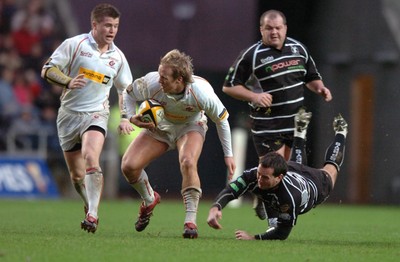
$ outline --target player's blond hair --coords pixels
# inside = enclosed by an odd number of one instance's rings
[[[94,22],[100,23],[103,19],[105,17],[119,18],[121,15],[120,11],[114,6],[110,4],[106,3],[102,3],[97,5],[96,5],[91,12],[91,22],[96,21]]]
[[[181,76],[185,85],[191,83],[194,81],[192,76],[193,74],[193,69],[192,58],[184,53],[176,49],[173,49],[161,58],[160,63],[160,65],[170,67],[172,70],[172,76],[175,80],[176,79]]]

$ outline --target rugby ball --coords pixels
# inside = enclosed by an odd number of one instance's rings
[[[138,109],[138,114],[142,115],[141,121],[149,123],[150,122],[154,123],[155,126],[157,126],[163,117],[164,115],[164,109],[160,103],[155,100],[151,99],[147,99],[141,103]]]

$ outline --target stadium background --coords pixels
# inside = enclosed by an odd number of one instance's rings
[[[310,164],[317,167],[322,165],[324,151],[333,134],[331,123],[333,116],[340,112],[349,120],[350,128],[346,157],[336,188],[329,201],[334,202],[400,204],[400,168],[396,164],[400,125],[397,119],[399,91],[400,4],[395,0],[366,0],[361,4],[355,0],[297,1],[189,0],[149,1],[131,0],[108,0],[122,11],[121,23],[116,42],[126,55],[135,78],[157,68],[160,56],[175,47],[194,57],[195,73],[208,79],[230,112],[232,128],[247,128],[247,105],[223,95],[221,88],[227,70],[240,50],[259,39],[258,23],[260,14],[270,8],[281,10],[286,14],[288,22],[288,35],[308,45],[327,86],[332,90],[334,100],[326,105],[321,99],[307,93],[307,103],[314,114],[308,141]],[[1,112],[0,125],[0,159],[13,158],[38,157],[46,161],[59,188],[61,197],[70,198],[76,197],[69,183],[67,171],[54,133],[55,115],[58,106],[59,89],[51,87],[39,78],[40,67],[56,46],[66,37],[90,31],[89,12],[98,1],[56,0],[0,0],[0,66],[1,70],[0,89]],[[226,172],[214,124],[210,123],[207,138],[199,164],[199,170],[203,186],[204,197],[212,198],[224,185]],[[122,178],[119,169],[119,159],[127,142],[110,132],[102,158],[106,181],[104,197],[112,198],[130,196],[133,192]],[[179,195],[180,175],[175,152],[170,152],[149,167],[148,172],[153,185],[166,197],[175,197]],[[246,167],[253,167],[258,162],[250,139],[247,140]],[[25,6],[42,5],[32,17],[39,17],[40,22],[25,20],[23,13]],[[112,90],[112,103],[116,103],[116,90]]]

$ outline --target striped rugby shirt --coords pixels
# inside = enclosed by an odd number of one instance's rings
[[[280,133],[293,133],[294,129],[294,116],[303,104],[305,83],[315,80],[322,80],[314,62],[307,49],[303,44],[289,37],[285,41],[284,46],[281,51],[265,45],[260,41],[246,49],[242,51],[230,69],[225,79],[224,86],[229,87],[238,85],[242,85],[256,93],[267,92],[272,95],[272,104],[270,108],[259,108],[249,103],[250,109],[250,117],[252,121],[252,134],[257,135]]]
[[[258,187],[257,178],[257,167],[250,169],[244,171],[242,175],[228,185],[217,197],[213,206],[217,206],[221,209],[225,207],[229,201],[238,198],[247,192],[251,192],[263,201],[269,218],[277,218],[278,226],[291,227],[295,226],[298,215],[306,213],[319,204],[327,200],[318,196],[324,189],[319,183],[312,180],[308,174],[314,172],[323,172],[294,162],[288,161],[288,170],[282,181],[273,189],[263,190]]]

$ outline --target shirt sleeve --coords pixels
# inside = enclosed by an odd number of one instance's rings
[[[151,93],[159,89],[158,78],[158,72],[151,72],[141,77],[134,80],[132,84],[129,85],[123,93],[124,110],[127,115],[128,119],[129,119],[136,114],[136,110],[137,104],[151,97]]]
[[[122,113],[126,114],[127,118],[128,119],[129,119],[136,114],[137,101],[135,97],[133,96],[132,95],[132,85],[129,85],[123,92],[122,94],[123,98],[123,104],[124,112]]]
[[[70,65],[72,54],[72,50],[74,50],[75,46],[75,42],[70,39],[66,39],[60,44],[52,54],[50,58],[46,64],[45,63],[44,68],[56,67],[62,72],[68,76],[69,76],[70,72],[68,70],[69,65]]]
[[[231,67],[230,67],[227,75],[224,82],[224,86],[229,87],[238,86],[236,85],[241,85],[247,88],[246,83],[250,78],[252,71],[252,65],[251,61],[248,57],[250,53],[249,50],[243,50],[239,55]]]
[[[256,240],[286,240],[289,235],[292,229],[292,227],[287,227],[279,226],[275,228],[273,227],[268,229],[265,233],[259,234],[258,234],[254,236]]]
[[[306,58],[305,64],[307,72],[305,76],[305,82],[307,83],[316,80],[322,80],[322,78],[318,70],[314,61],[307,48],[303,45],[302,44],[303,51],[306,53],[304,54]]]
[[[230,125],[227,119],[224,120],[216,123],[216,125],[218,136],[222,146],[225,158],[226,157],[233,157],[231,133],[230,129]]]
[[[196,92],[198,92],[198,99],[202,108],[207,116],[216,124],[219,139],[221,143],[225,157],[232,157],[233,155],[231,135],[230,125],[228,120],[229,114],[227,110],[219,98],[214,91],[211,85],[205,80],[199,80],[199,86]]]
[[[114,85],[117,89],[118,90],[118,94],[122,94],[123,90],[124,90],[132,83],[133,79],[129,64],[126,58],[123,53],[119,50],[117,49],[121,56],[122,62],[121,66],[118,72],[116,77],[114,79]]]
[[[242,195],[246,193],[247,191],[252,190],[257,182],[256,172],[257,168],[254,168],[249,170],[245,170],[242,175],[235,180],[231,182],[219,193],[212,205],[218,207],[219,210],[221,210],[231,201],[238,198]]]

